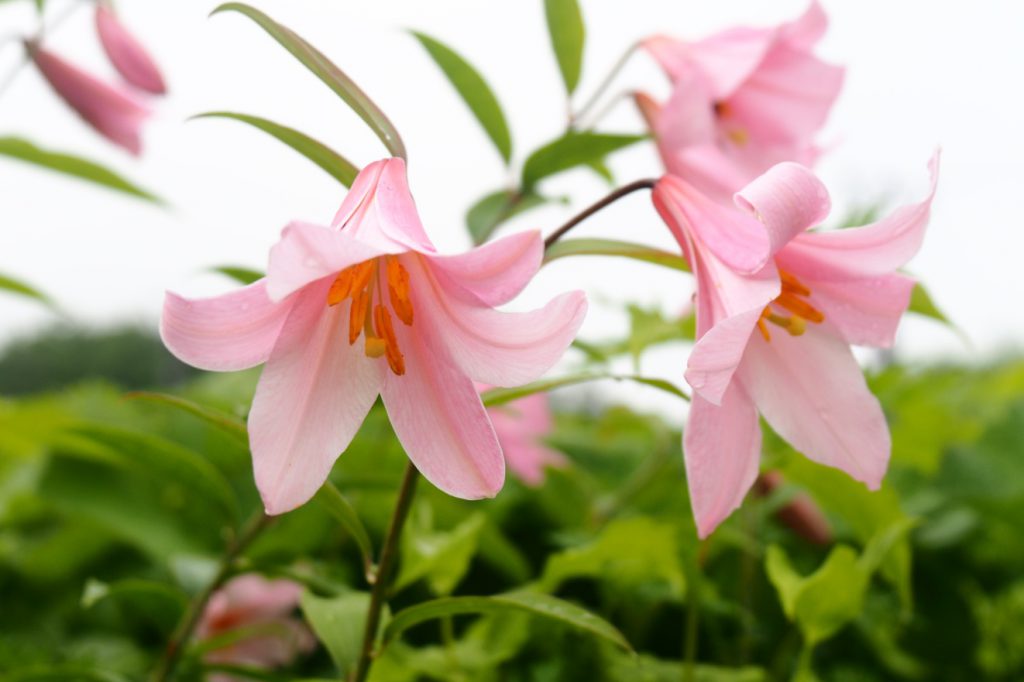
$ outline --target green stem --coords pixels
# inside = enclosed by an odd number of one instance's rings
[[[640,43],[636,42],[631,44],[615,63],[611,69],[591,96],[581,108],[574,115],[570,113],[570,127],[575,128],[579,121],[592,109],[596,106],[601,97],[624,67],[629,60],[639,47]]]
[[[410,510],[419,473],[411,461],[407,466],[387,533],[384,542],[374,578],[369,608],[366,618],[362,645],[360,655],[351,677],[351,682],[364,682],[368,674],[374,655],[374,650],[380,623],[381,612],[386,601],[389,585],[389,579],[397,554],[402,530]]]
[[[209,601],[215,592],[231,577],[237,559],[273,520],[261,511],[249,519],[229,545],[222,557],[216,573],[204,589],[193,598],[177,627],[150,679],[154,682],[165,682],[172,679],[181,656],[201,618]]]

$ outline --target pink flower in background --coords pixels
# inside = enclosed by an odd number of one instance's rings
[[[928,220],[937,176],[937,158],[932,161],[932,189],[924,202],[895,210],[889,217],[864,227],[830,231],[804,232],[827,216],[831,203],[824,187],[808,169],[792,163],[778,165],[739,192],[735,199],[742,211],[718,205],[678,178],[666,177],[655,188],[653,201],[682,247],[697,282],[697,340],[685,375],[694,392],[684,447],[692,503],[700,535],[706,536],[739,505],[758,474],[761,440],[759,412],[777,433],[812,460],[840,469],[874,489],[878,487],[887,467],[891,445],[887,424],[877,399],[870,393],[849,344],[890,346],[900,319],[909,302],[914,280],[897,272],[919,249]]]
[[[44,77],[59,96],[99,133],[114,143],[137,155],[141,152],[141,126],[150,113],[147,108],[127,93],[100,80],[34,42],[26,42],[26,48],[30,57]]]
[[[128,83],[144,91],[158,95],[166,93],[166,86],[162,75],[154,60],[142,45],[125,27],[119,20],[108,2],[101,1],[96,4],[95,21],[97,32],[104,50],[113,66]]]
[[[547,394],[536,393],[503,405],[488,408],[488,412],[504,454],[507,465],[517,477],[527,485],[538,486],[544,482],[545,468],[565,465],[566,459],[562,454],[545,445],[542,440],[553,430],[553,422]]]
[[[648,106],[641,108],[656,136],[661,155],[669,172],[685,179],[721,201],[775,164],[788,160],[810,165],[818,154],[813,138],[822,127],[843,83],[843,70],[819,60],[811,51],[826,30],[827,20],[819,4],[813,1],[803,17],[771,29],[733,28],[696,42],[685,42],[658,35],[642,43],[673,81],[673,93],[663,106]]]
[[[269,514],[283,513],[304,503],[321,487],[338,455],[347,447],[379,394],[397,435],[413,463],[438,489],[469,500],[493,495],[503,486],[505,465],[497,438],[473,382],[502,386],[522,385],[539,377],[562,356],[583,320],[587,306],[583,292],[561,294],[539,310],[523,313],[498,312],[494,307],[508,302],[524,288],[541,265],[543,246],[538,232],[515,234],[459,255],[439,255],[424,231],[409,191],[403,160],[389,159],[372,163],[358,175],[331,227],[292,222],[271,250],[267,277],[245,288],[212,299],[188,300],[168,292],[160,325],[164,343],[179,359],[206,370],[234,371],[266,363],[248,420],[256,481]]]
[[[316,646],[315,638],[302,621],[292,615],[299,603],[302,587],[293,581],[281,579],[269,580],[256,574],[247,574],[232,579],[212,596],[196,628],[196,639],[201,642],[233,633],[240,635],[240,639],[209,651],[205,656],[206,662],[272,668],[288,664],[301,654],[311,652]],[[214,682],[232,682],[238,678],[226,675],[214,675],[210,678]]]

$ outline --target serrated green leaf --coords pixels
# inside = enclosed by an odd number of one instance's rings
[[[585,43],[585,28],[582,15],[577,0],[545,0],[545,12],[550,39],[567,93],[571,95],[578,84],[582,68],[584,43]]]
[[[413,30],[412,35],[416,38],[444,73],[486,132],[506,163],[510,162],[512,151],[512,143],[507,121],[495,94],[480,73],[461,56],[449,47],[434,38]]]
[[[333,177],[346,187],[350,187],[360,170],[347,159],[317,140],[297,130],[260,117],[232,112],[216,111],[194,115],[191,120],[207,118],[223,118],[236,120],[254,127],[272,136],[307,158]]]
[[[315,499],[349,532],[359,549],[363,562],[364,571],[368,574],[373,564],[373,551],[371,542],[366,529],[352,505],[344,495],[328,480],[316,494]]]
[[[484,243],[501,224],[519,214],[552,201],[552,200],[534,193],[520,193],[501,190],[486,195],[476,202],[469,210],[466,217],[467,227],[474,244],[478,245]]]
[[[610,239],[578,238],[557,241],[546,250],[544,259],[545,263],[572,256],[606,256],[623,257],[642,261],[685,272],[690,270],[686,261],[681,255],[636,243]]]
[[[560,172],[580,166],[592,166],[603,162],[606,156],[631,145],[647,139],[647,135],[631,135],[584,132],[570,132],[534,151],[525,162],[522,173],[522,185],[525,191],[530,191],[542,179]]]
[[[362,118],[395,157],[406,158],[406,150],[399,134],[390,121],[371,99],[340,69],[318,50],[293,31],[275,21],[259,10],[243,3],[229,2],[218,6],[210,15],[231,11],[240,13],[254,21],[301,63],[329,87],[358,115]]]
[[[362,592],[352,592],[333,598],[321,598],[307,591],[301,596],[301,606],[304,616],[319,640],[324,644],[343,677],[348,674],[358,659],[362,642],[364,622],[370,605],[370,594]]]
[[[122,176],[92,161],[70,154],[45,150],[24,139],[15,137],[1,137],[0,142],[0,155],[16,159],[73,177],[158,204],[164,203],[160,198],[129,181]]]
[[[519,387],[490,389],[482,394],[483,403],[488,407],[506,404],[515,400],[537,393],[545,392],[566,386],[592,381],[608,379],[618,381],[631,381],[650,386],[671,394],[689,402],[689,396],[672,383],[664,380],[633,375],[622,375],[604,372],[584,372],[567,376],[540,380]]]
[[[265,273],[252,269],[239,266],[223,265],[225,266],[216,266],[210,269],[211,272],[216,272],[232,279],[244,285],[249,285],[265,277]]]
[[[32,299],[50,308],[55,309],[55,303],[47,296],[37,289],[23,282],[2,274],[0,274],[0,291]]]
[[[493,614],[511,610],[524,612],[563,623],[574,628],[593,634],[631,651],[632,647],[622,634],[611,624],[594,614],[569,602],[545,594],[529,592],[512,592],[487,597],[479,596],[447,597],[418,604],[396,614],[384,631],[384,642],[392,641],[405,630],[420,623],[446,617],[465,614]]]

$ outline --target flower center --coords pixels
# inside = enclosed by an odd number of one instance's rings
[[[766,321],[783,328],[792,336],[802,335],[805,331],[807,322],[818,324],[824,321],[825,315],[805,299],[811,297],[811,291],[791,273],[778,269],[782,287],[781,294],[765,307],[757,323],[758,328],[766,341],[770,342],[771,336]]]
[[[386,357],[389,367],[395,375],[400,376],[405,373],[404,357],[400,350],[392,321],[392,312],[404,325],[411,326],[413,322],[413,308],[410,296],[409,274],[396,256],[389,255],[382,258],[375,258],[347,268],[339,273],[332,284],[328,293],[327,302],[331,307],[351,297],[348,337],[350,345],[354,344],[365,331],[364,351],[367,356],[373,358]]]
[[[740,147],[744,146],[749,142],[750,136],[746,129],[739,127],[730,127],[730,129],[724,131],[725,136],[737,146]],[[720,123],[732,117],[734,113],[731,106],[727,101],[720,100],[713,103],[713,110]]]

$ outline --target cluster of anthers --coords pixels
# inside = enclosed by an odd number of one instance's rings
[[[328,292],[327,302],[329,306],[334,306],[351,297],[348,337],[351,346],[365,332],[365,355],[376,359],[384,355],[392,372],[399,377],[405,373],[405,362],[396,337],[392,321],[392,312],[404,325],[411,326],[413,322],[413,308],[410,296],[409,275],[396,256],[384,256],[384,268],[380,267],[381,258],[374,258],[345,269],[338,274]]]
[[[757,324],[759,330],[766,341],[770,342],[771,336],[765,320],[785,329],[792,336],[802,335],[806,330],[806,322],[820,324],[826,318],[822,312],[809,303],[806,299],[811,296],[811,291],[793,275],[779,268],[782,291],[762,312]],[[777,306],[790,314],[787,316],[778,314],[771,307]]]

